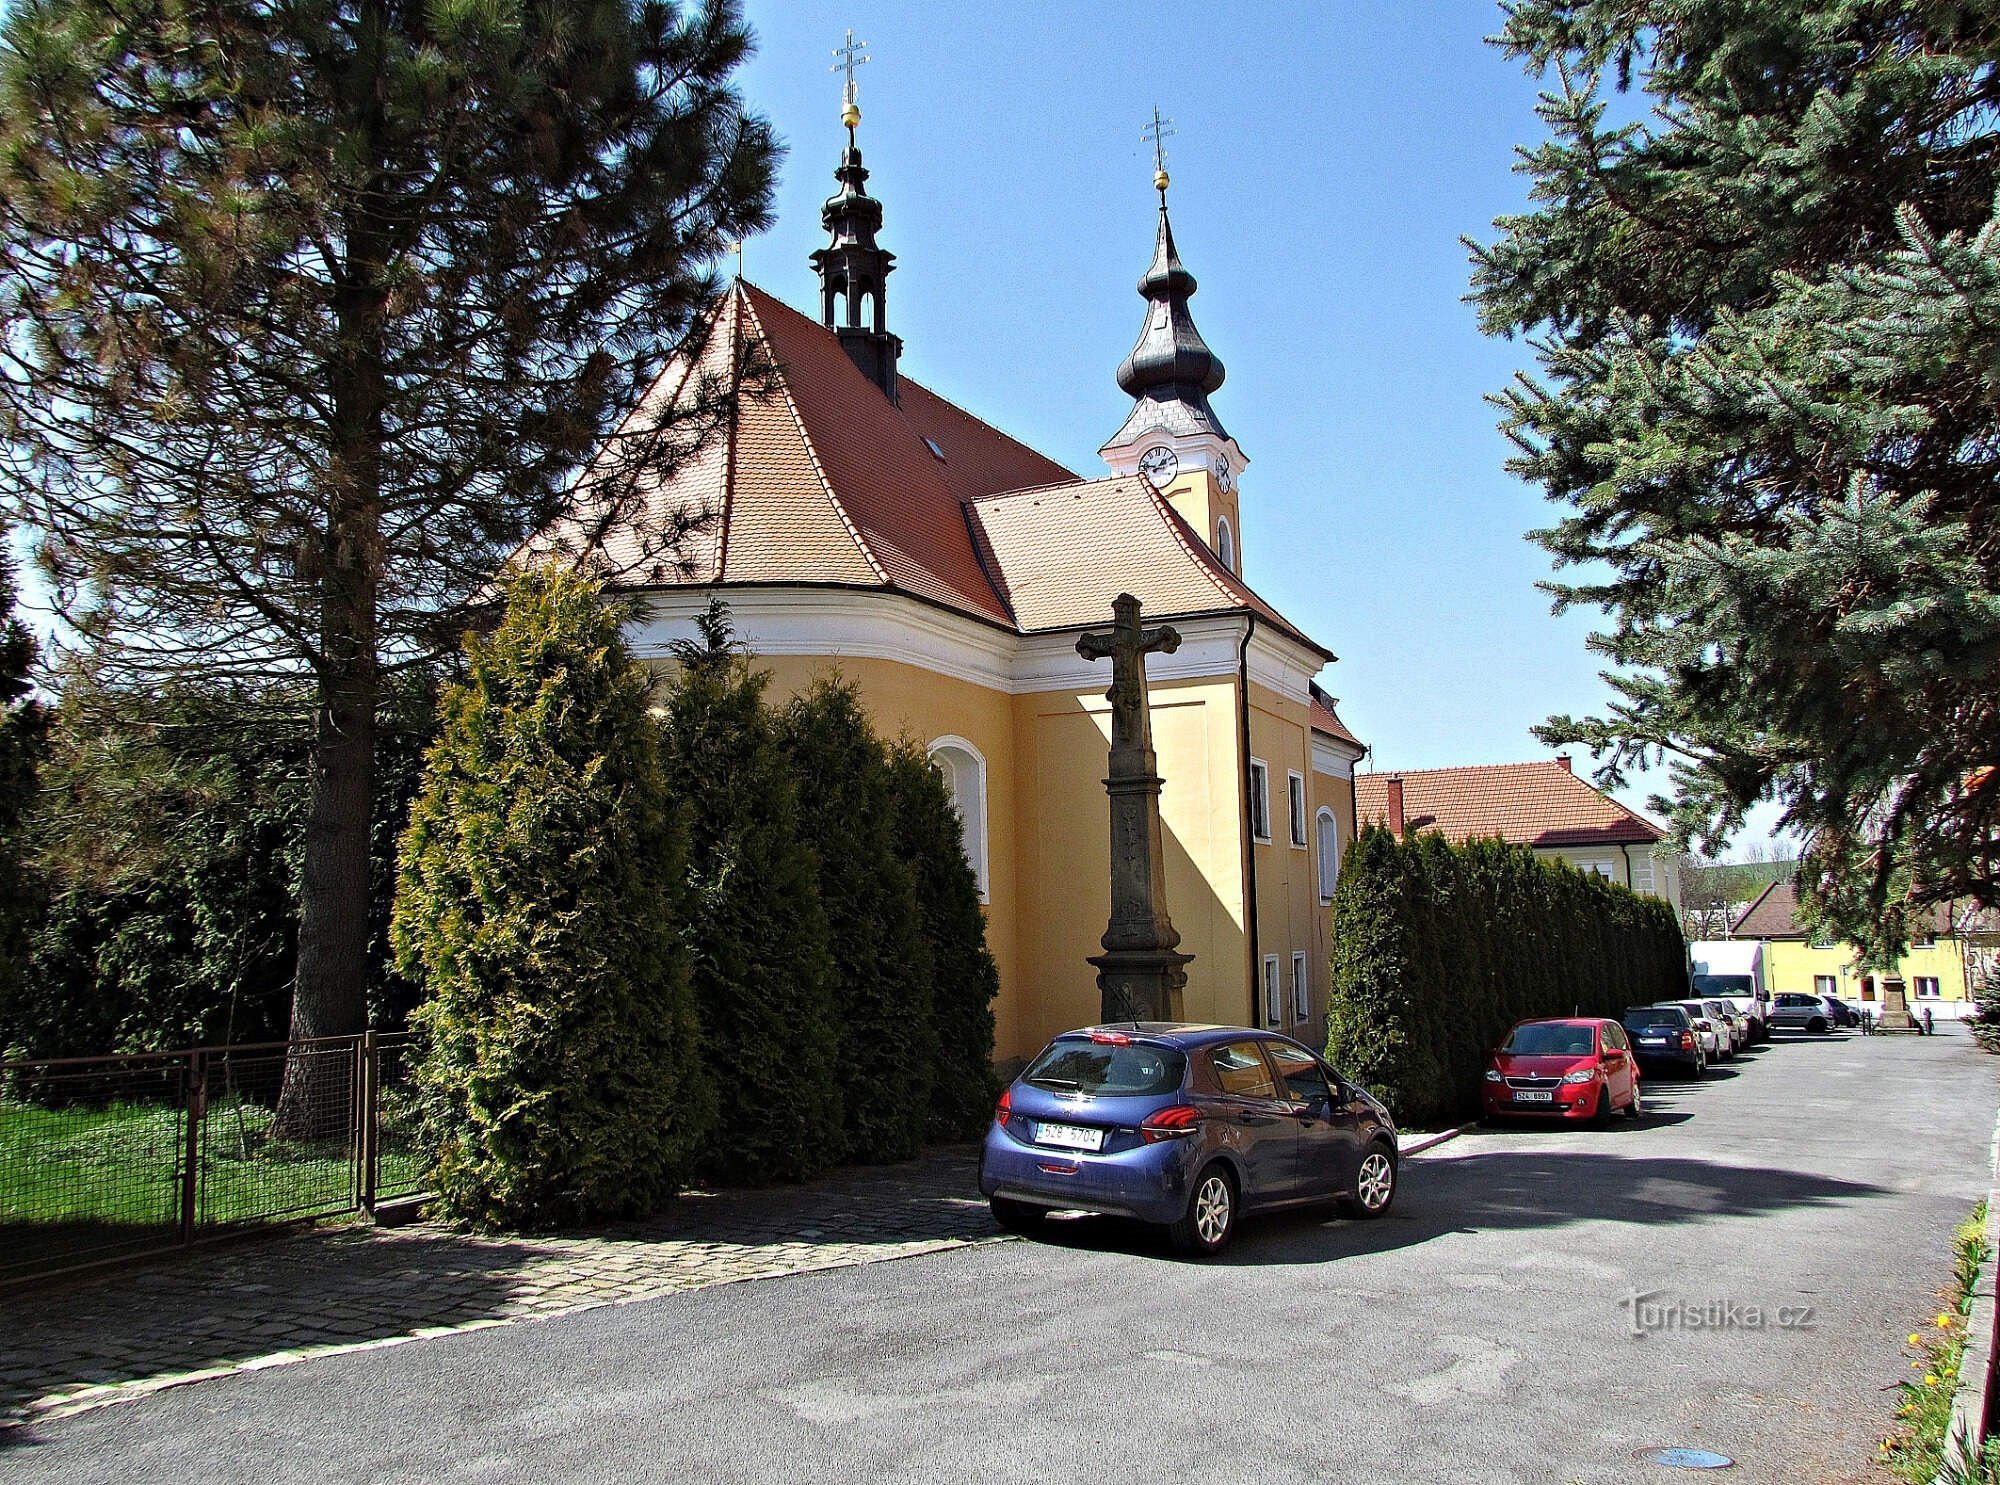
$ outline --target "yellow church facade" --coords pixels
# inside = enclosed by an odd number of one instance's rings
[[[1355,828],[1354,766],[1364,753],[1315,682],[1334,655],[1262,600],[1243,578],[1245,540],[1236,477],[1247,462],[1206,401],[1223,371],[1187,317],[1194,281],[1177,258],[1162,192],[1154,263],[1139,286],[1148,306],[1140,340],[1117,373],[1133,411],[1102,452],[1109,475],[1086,480],[903,376],[901,339],[887,329],[886,282],[894,258],[874,241],[882,214],[851,136],[824,214],[830,245],[813,256],[822,291],[818,321],[739,281],[717,307],[696,351],[669,368],[634,416],[726,384],[738,391],[725,428],[631,504],[580,500],[534,547],[606,570],[639,612],[629,636],[637,654],[663,669],[712,599],[720,599],[779,701],[832,674],[852,684],[879,732],[921,742],[953,786],[1000,976],[995,1053],[1002,1064],[1029,1056],[1054,1033],[1099,1019],[1093,955],[1109,918],[1108,667],[1077,654],[1079,635],[1110,624],[1112,598],[1131,591],[1151,624],[1172,624],[1180,646],[1148,657],[1170,915],[1190,962],[1183,1009],[1189,1020],[1270,1026],[1316,1044],[1324,1035],[1333,879]],[[646,524],[696,528],[664,559]]]

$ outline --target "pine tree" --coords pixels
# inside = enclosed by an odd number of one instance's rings
[[[871,727],[850,684],[822,678],[779,712],[779,735],[798,782],[802,833],[815,855],[834,968],[834,1011],[839,1033],[839,1073],[850,1157],[862,1162],[886,1162],[914,1156],[927,1134],[937,1046],[930,1001],[931,973],[912,871],[897,854],[895,808],[886,749]]]
[[[1542,484],[1564,514],[1539,540],[1583,577],[1551,586],[1560,605],[1601,605],[1610,621],[1592,643],[1614,663],[1617,701],[1599,718],[1553,717],[1540,734],[1600,750],[1602,782],[1670,758],[1680,842],[1717,850],[1759,799],[1775,799],[1808,845],[1799,884],[1816,920],[1878,954],[1891,951],[1921,903],[2000,896],[2000,694],[2000,508],[1992,499],[2000,439],[2000,112],[2000,13],[1991,4],[1825,3],[1821,0],[1528,0],[1509,7],[1499,46],[1554,83],[1541,111],[1550,135],[1526,154],[1537,208],[1499,221],[1497,241],[1475,249],[1474,291],[1488,332],[1533,335],[1542,369],[1499,396],[1520,474]]]
[[[364,1024],[375,724],[384,666],[451,649],[497,563],[573,494],[611,520],[712,428],[723,403],[695,395],[690,417],[625,427],[579,489],[571,478],[694,325],[715,290],[710,263],[766,220],[776,145],[729,84],[750,43],[735,2],[311,0],[290,5],[38,0],[8,7],[0,36],[0,499],[37,527],[72,624],[142,683],[193,673],[239,680],[310,676],[314,791],[303,849],[294,1035],[350,1033]]]
[[[426,1044],[417,1075],[438,1144],[436,1189],[447,1212],[480,1226],[534,1226],[644,1215],[677,1190],[713,1117],[713,1094],[704,1078],[680,915],[686,839],[663,782],[646,678],[620,640],[621,611],[604,603],[597,583],[540,572],[512,580],[504,616],[491,637],[470,642],[468,679],[445,692],[441,726],[405,838],[392,935],[401,968],[429,992],[414,1018]]]
[[[27,929],[36,917],[42,899],[25,861],[25,826],[37,801],[39,768],[46,749],[48,717],[45,708],[35,696],[32,672],[38,653],[34,639],[15,613],[17,599],[9,533],[0,525],[0,1050],[5,1048],[8,1011],[22,991]]]
[[[940,772],[918,744],[906,738],[890,748],[891,785],[894,794],[898,853],[913,875],[922,934],[930,967],[930,998],[939,1054],[931,1099],[933,1137],[942,1140],[976,1138],[990,1118],[998,1090],[993,1070],[995,1027],[993,1004],[999,985],[997,967],[988,949],[977,880],[965,854],[962,821]]]
[[[703,619],[703,641],[678,648],[679,672],[663,693],[663,749],[668,790],[684,804],[689,836],[686,908],[694,993],[704,1049],[718,1097],[716,1130],[702,1148],[702,1175],[729,1184],[807,1179],[842,1154],[833,974],[815,860],[801,835],[794,776],[762,697],[767,680],[730,640],[726,610],[717,605]]]

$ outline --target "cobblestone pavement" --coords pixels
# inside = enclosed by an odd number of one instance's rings
[[[843,1171],[804,1186],[747,1192],[689,1193],[657,1220],[552,1236],[482,1238],[423,1224],[392,1228],[344,1226],[190,1255],[151,1270],[123,1272],[0,1296],[0,1426],[62,1416],[210,1377],[730,1283],[882,1261],[1002,1239],[976,1189],[975,1152],[957,1148],[900,1165]]]

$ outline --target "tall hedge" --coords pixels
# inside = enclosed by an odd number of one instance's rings
[[[726,614],[718,607],[707,617],[705,643],[681,647],[679,673],[662,693],[663,750],[669,788],[684,803],[689,834],[686,908],[695,1002],[718,1099],[718,1120],[698,1165],[705,1179],[734,1184],[806,1179],[841,1154],[841,1098],[836,1073],[838,1042],[833,999],[834,972],[815,859],[801,835],[797,788],[763,699],[766,680],[729,641]]]
[[[1671,905],[1494,838],[1454,844],[1434,832],[1398,838],[1377,826],[1364,831],[1344,862],[1333,905],[1332,989],[1326,1042],[1329,1059],[1383,1096],[1399,1117],[1420,1123],[1451,1118],[1476,1108],[1487,1052],[1515,1021],[1536,1016],[1618,1015],[1626,1006],[1688,994],[1685,941]]]
[[[469,679],[445,692],[441,724],[404,843],[391,937],[404,973],[423,978],[429,994],[413,1018],[427,1038],[417,1075],[439,1146],[435,1188],[449,1213],[480,1226],[533,1227],[645,1214],[677,1190],[713,1117],[713,1096],[699,1064],[698,1030],[680,924],[685,839],[665,788],[645,676],[620,640],[621,611],[604,603],[596,583],[542,572],[512,580],[498,630],[469,644]]]
[[[834,1010],[840,1038],[839,1069],[849,1157],[861,1163],[907,1159],[917,1153],[927,1133],[937,1051],[931,1004],[931,970],[912,871],[897,852],[892,788],[886,748],[869,724],[854,688],[843,680],[823,679],[785,705],[777,717],[782,744],[800,783],[800,826],[817,862],[820,900],[827,918],[834,968]]]
[[[889,749],[897,851],[912,874],[930,970],[930,1001],[938,1051],[931,1100],[931,1136],[940,1140],[969,1139],[982,1133],[999,1090],[993,1071],[995,1028],[993,1005],[999,986],[997,967],[987,947],[977,880],[964,852],[962,821],[942,775],[918,743],[904,738]]]

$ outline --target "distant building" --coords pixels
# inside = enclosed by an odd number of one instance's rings
[[[1671,903],[1680,912],[1679,856],[1665,846],[1666,832],[1574,774],[1567,757],[1534,762],[1356,775],[1356,814],[1360,824],[1384,824],[1394,832],[1435,830],[1456,841],[1495,836]]]
[[[1833,994],[1859,1007],[1878,1005],[1889,983],[1899,983],[1913,1012],[1932,1005],[1936,1016],[1956,1018],[1969,1013],[1974,973],[2000,942],[2000,924],[1992,914],[1970,906],[1939,905],[1931,915],[1928,930],[1913,934],[1909,948],[1891,972],[1863,969],[1852,946],[1832,940],[1814,938],[1800,922],[1795,884],[1783,881],[1769,886],[1743,912],[1732,927],[1733,938],[1764,942],[1767,986],[1773,992]]]

